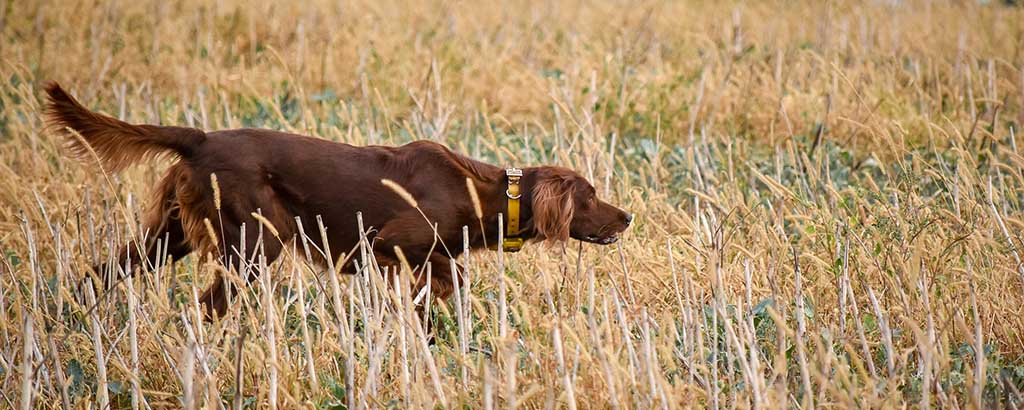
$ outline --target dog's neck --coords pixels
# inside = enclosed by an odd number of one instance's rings
[[[506,193],[508,186],[508,180],[504,173],[504,169],[495,167],[494,171],[496,183],[487,184],[477,183],[483,214],[484,235],[477,234],[472,242],[474,247],[481,247],[485,245],[484,236],[486,236],[486,246],[493,247],[499,245],[497,228],[499,221],[499,214],[501,214],[503,231],[508,234],[508,197]],[[533,220],[532,204],[533,194],[533,188],[536,184],[539,167],[523,168],[523,175],[519,182],[521,195],[520,202],[520,231],[518,236],[526,240],[533,239],[536,235]],[[480,227],[475,227],[472,231],[478,232]],[[486,186],[490,188],[485,192],[482,188]]]

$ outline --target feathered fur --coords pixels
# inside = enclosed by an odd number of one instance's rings
[[[532,194],[533,222],[539,236],[546,240],[564,241],[569,239],[570,227],[574,212],[574,203],[572,195],[572,184],[570,180],[556,176],[538,181],[534,186]]]
[[[87,159],[93,155],[89,151],[94,152],[105,169],[112,172],[120,170],[134,162],[150,159],[158,155],[172,153],[185,157],[191,155],[199,144],[206,140],[205,132],[193,128],[149,125],[135,125],[101,114],[90,111],[63,90],[56,82],[47,84],[45,90],[49,98],[46,113],[49,123],[68,138],[68,146],[77,157]],[[69,129],[79,134],[81,138],[67,131]]]

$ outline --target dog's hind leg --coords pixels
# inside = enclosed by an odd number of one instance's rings
[[[169,257],[172,263],[192,252],[192,248],[187,240],[180,217],[174,186],[175,174],[173,168],[159,185],[156,194],[156,201],[147,212],[143,225],[144,232],[138,232],[138,239],[134,239],[120,249],[114,263],[102,263],[92,267],[107,288],[117,283],[125,274],[132,276],[141,270],[151,270],[161,266]]]

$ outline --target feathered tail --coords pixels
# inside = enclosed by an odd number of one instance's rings
[[[113,172],[120,170],[132,163],[172,152],[183,158],[188,158],[194,154],[197,147],[206,140],[205,132],[194,128],[167,126],[141,125],[130,124],[120,120],[88,110],[61,88],[59,84],[53,82],[44,87],[49,99],[46,110],[48,121],[67,137],[69,146],[76,156],[86,158],[91,157],[90,150],[95,152],[106,169]],[[75,130],[82,138],[69,133],[67,129]]]

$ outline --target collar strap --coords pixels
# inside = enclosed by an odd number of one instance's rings
[[[523,175],[523,170],[516,168],[508,168],[505,171],[507,177],[508,187],[506,191],[508,216],[508,229],[504,236],[503,245],[504,251],[513,252],[518,252],[522,247],[524,241],[520,234],[520,199],[522,195],[521,191],[520,182]]]

